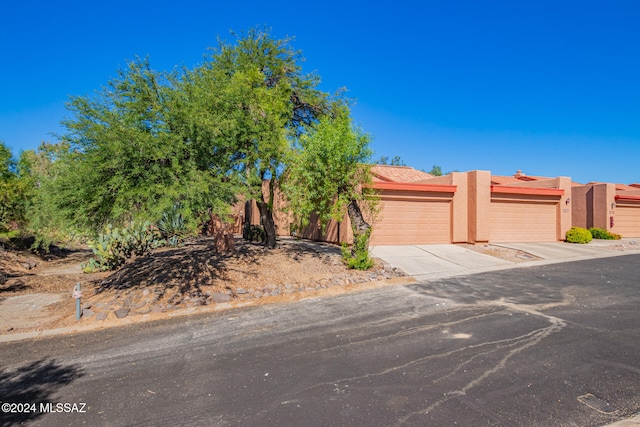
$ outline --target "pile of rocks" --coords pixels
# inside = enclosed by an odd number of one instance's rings
[[[316,291],[336,287],[355,285],[406,276],[404,272],[388,265],[382,264],[377,270],[364,272],[355,271],[333,275],[332,277],[321,279],[311,285],[294,283],[280,285],[276,284],[269,284],[257,287],[238,287],[211,291],[207,290],[193,289],[185,293],[173,292],[157,286],[153,288],[118,290],[106,298],[99,293],[84,301],[82,315],[82,319],[100,321],[113,317],[120,319],[133,315],[142,315],[152,313],[162,313],[182,308],[191,308],[206,305],[224,304],[230,302],[281,296],[299,293]]]

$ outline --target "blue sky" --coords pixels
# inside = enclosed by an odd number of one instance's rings
[[[356,122],[372,136],[376,157],[399,155],[408,165],[428,170],[439,164],[444,171],[491,170],[494,174],[509,175],[519,169],[530,175],[571,176],[575,181],[640,182],[640,1],[621,1],[432,1],[358,2],[340,1],[309,2],[253,1],[111,1],[105,2],[26,0],[4,4],[0,20],[0,138],[16,152],[36,147],[43,141],[57,141],[51,134],[65,132],[58,124],[67,114],[64,104],[69,95],[92,95],[134,56],[149,57],[153,68],[166,71],[182,65],[191,67],[201,62],[208,47],[216,45],[217,36],[231,41],[230,30],[240,32],[255,26],[270,26],[275,37],[294,36],[293,46],[304,53],[304,71],[316,71],[321,77],[324,91],[347,87],[349,96],[357,100],[352,112]]]

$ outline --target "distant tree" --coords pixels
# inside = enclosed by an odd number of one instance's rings
[[[1,140],[0,142],[0,231],[8,229],[11,223],[22,221],[24,213],[25,189],[18,177],[16,170],[16,164],[11,151]]]
[[[349,216],[354,235],[354,243],[351,254],[351,259],[356,260],[354,266],[369,268],[368,245],[371,227],[364,219],[362,205],[372,209],[372,199],[364,186],[372,181],[370,170],[366,163],[370,160],[371,152],[369,147],[370,137],[351,124],[348,108],[343,106],[337,110],[334,117],[325,116],[321,118],[318,124],[312,127],[312,131],[301,136],[299,146],[294,150],[283,187],[295,219],[299,227],[307,226],[311,214],[317,214],[323,229],[330,220],[341,221],[346,210]]]
[[[376,164],[386,165],[399,166],[406,166],[406,163],[400,158],[402,157],[395,155],[389,162],[389,157],[385,156],[382,156],[375,161]]]
[[[441,167],[437,165],[434,165],[430,171],[428,173],[434,176],[442,176],[443,174]]]
[[[390,165],[399,166],[406,166],[406,164],[400,157],[400,156],[395,155],[391,160]]]
[[[33,250],[39,250],[48,251],[52,244],[68,240],[70,236],[74,234],[74,228],[65,218],[62,211],[58,208],[58,204],[65,204],[54,184],[61,168],[66,167],[59,160],[69,152],[69,143],[60,142],[55,144],[44,142],[35,150],[26,150],[22,152],[18,164],[19,177],[27,190],[26,206],[25,210],[27,219],[24,224],[24,232],[34,237]]]

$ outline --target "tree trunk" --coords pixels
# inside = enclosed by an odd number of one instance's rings
[[[359,206],[355,200],[351,200],[347,207],[348,215],[350,219],[355,241],[357,236],[362,236],[367,234],[371,227],[365,220],[363,216],[362,212]],[[363,247],[368,248],[368,237]],[[352,256],[354,255],[355,245],[352,245]]]
[[[264,243],[266,247],[272,249],[276,247],[276,232],[275,225],[272,213],[268,203],[261,201],[256,201],[260,212],[261,222],[264,228],[265,234],[265,241]]]

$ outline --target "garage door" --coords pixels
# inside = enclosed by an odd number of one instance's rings
[[[492,201],[491,205],[490,232],[490,241],[495,242],[557,242],[557,203],[530,202],[520,201]]]
[[[640,204],[622,205],[618,204],[615,209],[615,221],[613,230],[624,237],[640,237]]]
[[[381,201],[381,208],[380,217],[373,230],[371,241],[371,245],[401,245],[424,244],[446,244],[451,243],[451,200],[390,200],[383,197]]]

